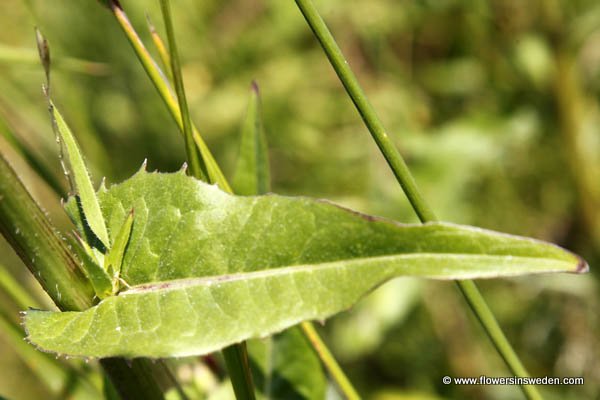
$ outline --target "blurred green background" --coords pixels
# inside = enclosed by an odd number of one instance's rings
[[[600,253],[600,3],[592,0],[501,0],[479,1],[457,0],[321,0],[317,4],[436,213],[441,219],[550,240],[585,256],[592,269],[587,276],[560,275],[479,282],[481,289],[532,376],[584,376],[585,386],[548,386],[541,388],[548,399],[591,399],[600,397],[600,323],[596,309],[600,298],[597,267]],[[417,220],[293,1],[271,0],[177,0],[172,3],[191,115],[228,176],[232,173],[251,80],[260,84],[275,193],[324,197],[361,211],[409,222]],[[186,155],[181,137],[110,13],[94,0],[2,0],[0,12],[0,151],[6,155],[54,222],[66,232],[71,229],[54,192],[38,177],[7,138],[13,135],[32,151],[66,190],[41,85],[45,79],[37,57],[33,27],[38,25],[50,42],[53,59],[52,81],[54,96],[81,143],[96,181],[118,182],[133,174],[147,157],[150,170],[177,171]],[[443,386],[441,376],[505,376],[509,374],[453,284],[407,280],[389,282],[349,312],[330,320],[321,328],[335,353],[366,399],[519,399],[518,386]],[[42,383],[15,340],[18,306],[0,290],[0,395],[13,399],[61,398],[66,394]],[[163,34],[158,2],[122,0],[123,6],[149,48],[154,52],[146,24],[146,12]],[[0,243],[0,269],[10,271],[45,308],[48,301],[3,239]],[[98,384],[96,364],[74,364]],[[203,373],[186,363],[179,372],[187,376]]]

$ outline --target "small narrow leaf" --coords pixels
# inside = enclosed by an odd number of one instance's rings
[[[93,232],[106,248],[110,248],[110,243],[108,233],[96,195],[87,169],[83,157],[72,133],[62,116],[50,99],[50,112],[54,122],[58,133],[66,151],[72,171],[71,171],[80,200],[82,209],[86,219],[87,224]]]
[[[114,294],[112,279],[107,272],[95,258],[93,249],[82,239],[77,234],[75,236],[80,246],[72,246],[75,252],[82,262],[83,271],[91,283],[98,298],[103,299]]]
[[[217,188],[181,174],[150,174],[140,171],[132,179],[98,194],[106,220],[115,223],[111,213],[136,208],[136,217],[120,275],[133,287],[107,299],[86,311],[58,313],[32,310],[25,317],[29,340],[45,351],[90,357],[160,357],[205,354],[243,340],[271,335],[304,320],[321,320],[346,309],[383,282],[398,276],[412,276],[437,279],[488,278],[546,272],[580,272],[588,269],[582,258],[551,244],[476,228],[443,223],[405,225],[356,213],[322,201],[278,196],[242,197],[228,195]],[[77,224],[81,229],[85,221],[77,220],[77,206],[71,199],[66,210],[73,212]]]
[[[39,56],[45,71],[46,79],[46,84],[43,89],[47,99],[53,127],[58,140],[63,144],[68,157],[71,170],[67,170],[64,164],[65,174],[69,175],[70,183],[73,184],[72,179],[74,179],[75,188],[78,192],[80,197],[82,210],[87,220],[87,224],[91,230],[107,249],[111,246],[108,239],[108,234],[89,174],[79,148],[74,137],[64,119],[53,103],[50,94],[50,52],[48,42],[37,28],[35,30]]]
[[[118,279],[120,274],[123,259],[130,236],[133,224],[134,215],[133,208],[127,216],[116,236],[112,247],[106,257],[105,262],[107,271],[111,271],[114,279]]]
[[[261,116],[259,90],[257,84],[253,82],[246,118],[243,125],[239,157],[237,164],[233,181],[233,186],[236,194],[245,195],[261,194],[269,191],[270,179],[268,155],[266,140],[262,124]]]

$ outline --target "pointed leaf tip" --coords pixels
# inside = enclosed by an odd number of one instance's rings
[[[583,258],[579,257],[578,256],[579,260],[575,273],[588,273],[590,269],[589,266],[589,265]]]
[[[134,175],[134,176],[142,173],[147,172],[147,165],[148,161],[147,158],[145,158],[140,166]]]
[[[50,56],[50,52],[48,43],[46,38],[42,34],[40,30],[36,26],[35,28],[36,40],[37,44],[38,52],[40,59],[46,75],[47,83],[49,86],[50,64],[51,61]]]
[[[148,12],[145,13],[147,25],[150,32],[152,34],[156,33],[156,29],[154,25],[151,20],[151,18]]]

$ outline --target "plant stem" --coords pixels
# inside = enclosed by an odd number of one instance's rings
[[[302,322],[300,326],[305,335],[311,343],[317,353],[333,379],[346,399],[351,400],[357,400],[361,398],[337,362],[332,354],[318,334],[312,323],[308,322]]]
[[[63,311],[78,311],[86,309],[93,305],[94,292],[79,266],[79,262],[68,248],[68,244],[55,229],[21,182],[2,154],[0,154],[0,231],[57,306]],[[157,368],[147,360],[143,359],[134,360],[130,367],[124,359],[104,359],[100,361],[121,395],[125,398],[163,399],[163,392],[158,382],[168,382]]]
[[[207,168],[195,145],[192,135],[192,126],[187,103],[177,48],[172,20],[169,0],[160,0],[161,8],[167,34],[172,73],[182,119],[182,125],[185,141],[187,158],[190,165],[189,171],[191,175],[203,181],[210,181]],[[255,400],[254,388],[245,342],[224,348],[223,353],[237,400]],[[223,187],[230,187],[223,177],[218,183]]]
[[[23,261],[48,294],[52,297],[59,308],[66,311],[80,310],[91,307],[94,293],[85,276],[79,266],[79,262],[70,253],[64,240],[50,223],[43,212],[29,194],[5,159],[0,154],[0,231]]]
[[[255,395],[254,386],[250,367],[246,343],[242,341],[242,343],[223,348],[222,353],[224,357],[235,394],[237,400],[255,400]]]
[[[182,114],[175,97],[172,92],[168,81],[145,47],[119,3],[115,0],[107,0],[109,8],[132,47],[135,53],[173,118],[183,133],[184,129]],[[225,191],[231,192],[231,189],[226,180],[223,174],[197,129],[192,124],[192,135],[206,166],[210,183],[216,183]]]
[[[193,139],[192,126],[185,91],[175,36],[172,20],[169,0],[160,0],[160,3],[166,30],[171,62],[171,68],[180,111],[182,116],[182,121],[186,152],[191,174],[197,178],[208,182],[208,174],[206,166],[198,153]]]
[[[168,52],[164,43],[150,19],[149,15],[147,15],[147,24],[154,44],[163,65],[170,81],[172,82],[173,78],[171,70],[171,61]]]
[[[401,155],[387,134],[383,125],[369,101],[336,42],[311,0],[294,0],[321,45],[335,71],[356,107],[373,138],[381,151],[419,218],[423,223],[436,220],[436,216],[428,205],[418,189],[415,181]],[[491,340],[513,374],[522,377],[529,375],[502,330],[489,307],[473,281],[457,281],[458,286],[465,298],[484,328]],[[542,399],[536,387],[531,385],[520,385],[527,398],[532,399]]]

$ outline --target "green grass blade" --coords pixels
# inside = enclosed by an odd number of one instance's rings
[[[338,386],[341,392],[347,400],[358,400],[361,398],[351,382],[339,365],[331,352],[318,334],[312,323],[306,322],[302,322],[300,326],[305,336],[310,342],[331,375],[333,379]]]
[[[296,3],[313,31],[339,78],[356,107],[359,113],[377,145],[381,151],[403,189],[411,204],[422,221],[431,221],[436,220],[435,215],[427,205],[401,155],[389,137],[375,110],[370,103],[338,45],[311,0],[296,0]]]
[[[206,165],[194,142],[191,121],[183,81],[172,20],[169,0],[160,0],[161,8],[169,45],[169,52],[174,83],[181,114],[186,153],[189,165],[189,170],[192,175],[204,181],[209,181],[210,179]]]
[[[0,115],[0,132],[6,140],[27,162],[32,168],[42,179],[57,195],[63,197],[67,195],[64,188],[57,178],[45,164],[13,131],[3,119]]]
[[[261,119],[260,100],[258,85],[253,82],[246,117],[243,125],[241,139],[239,155],[232,184],[236,194],[245,195],[254,195],[267,193],[270,189],[270,171],[266,139]]]
[[[250,371],[249,359],[245,341],[237,344],[223,348],[222,353],[224,357],[229,375],[235,395],[237,400],[252,400],[256,398],[254,388],[254,384],[251,369]]]
[[[173,82],[173,76],[171,68],[171,58],[162,38],[161,38],[151,20],[149,15],[147,15],[147,23],[150,34],[155,47],[158,53],[164,68],[170,81]]]
[[[97,76],[103,76],[110,73],[110,69],[107,64],[69,57],[57,57],[53,59],[53,66],[57,69],[72,72]],[[31,48],[12,47],[0,43],[0,64],[4,64],[16,66],[25,65],[38,65],[39,57],[36,50]]]
[[[6,268],[2,265],[0,265],[0,290],[4,291],[20,309],[26,309],[30,307],[39,307],[39,301],[32,297],[14,277],[7,272]]]
[[[169,0],[160,0],[161,9],[166,29],[171,63],[171,70],[181,114],[187,159],[189,164],[189,174],[203,181],[213,182],[202,155],[194,141],[191,120],[187,103],[177,48],[172,20]],[[234,391],[238,400],[254,400],[255,396],[252,376],[249,365],[247,351],[245,343],[241,343],[223,349],[223,353]]]
[[[166,106],[169,112],[183,133],[184,129],[182,114],[175,97],[166,78],[145,47],[120,4],[114,0],[107,0],[108,6],[132,47],[148,76],[155,87]],[[226,179],[196,127],[192,125],[192,133],[195,144],[205,163],[210,182],[216,183],[225,191],[231,192],[231,189]]]

